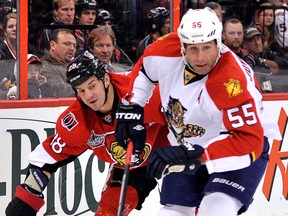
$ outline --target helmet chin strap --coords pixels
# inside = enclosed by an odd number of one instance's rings
[[[104,106],[107,101],[108,96],[108,92],[110,84],[106,87],[105,86],[105,82],[103,78],[102,82],[104,87],[105,94],[105,98],[104,102],[102,106]]]
[[[192,66],[188,63],[187,58],[187,57],[184,52],[185,50],[184,46],[182,45],[181,49],[181,53],[183,58],[184,64],[192,71],[197,74],[198,74],[196,70],[192,68]],[[217,45],[218,49],[218,52],[216,60],[214,64],[209,72],[213,69],[219,60],[221,56],[221,54],[220,45]]]

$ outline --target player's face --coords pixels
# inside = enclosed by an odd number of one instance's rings
[[[212,69],[217,59],[219,49],[217,46],[215,40],[204,43],[192,44],[188,44],[185,49],[184,53],[186,54],[186,58],[188,63],[196,72],[197,73],[203,75],[208,74]]]
[[[96,111],[100,111],[103,106],[105,102],[106,95],[105,94],[105,89],[102,81],[97,79],[96,76],[91,76],[90,78],[81,84],[75,87],[78,95],[85,104],[93,110]],[[105,76],[105,85],[107,84],[108,80],[107,76]]]
[[[95,21],[96,17],[96,11],[94,10],[84,10],[79,18],[79,24],[82,25],[93,25]]]
[[[240,23],[227,23],[225,31],[223,34],[224,43],[230,48],[233,50],[237,50],[240,49],[243,42],[243,25]]]
[[[113,54],[114,48],[115,48],[113,44],[112,38],[108,34],[106,35],[102,35],[96,40],[95,40],[92,52],[96,55],[99,59],[100,60],[106,63],[109,63],[111,58]]]

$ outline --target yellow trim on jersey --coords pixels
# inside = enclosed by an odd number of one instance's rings
[[[195,77],[196,77],[196,75],[189,71],[185,69],[184,72],[184,83],[186,86],[189,82],[190,81]]]
[[[252,161],[253,163],[256,159],[256,155],[255,152],[252,152],[251,155]]]

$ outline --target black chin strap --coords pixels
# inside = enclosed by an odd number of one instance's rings
[[[106,89],[104,80],[102,80],[102,81],[104,88],[105,94],[105,98],[104,102],[102,106],[104,106],[107,101],[108,95],[108,91],[110,83],[107,87]]]

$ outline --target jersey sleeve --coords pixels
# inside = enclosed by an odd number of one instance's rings
[[[89,135],[88,130],[86,130],[84,125],[87,125],[82,123],[85,119],[82,115],[80,110],[82,109],[79,101],[75,101],[70,107],[61,114],[57,120],[56,127],[56,131],[54,135],[49,137],[40,144],[39,144],[35,150],[30,153],[28,157],[29,163],[37,166],[42,167],[46,165],[52,165],[59,166],[56,164],[67,164],[64,162],[69,162],[75,159],[79,155],[88,149],[87,142]],[[54,172],[54,169],[59,167],[53,167]]]
[[[158,82],[159,78],[165,70],[163,68],[163,64],[161,64],[161,59],[167,57],[172,58],[181,56],[180,47],[181,49],[180,42],[176,33],[172,33],[164,36],[160,38],[145,49],[144,53],[138,61],[133,68],[132,72],[134,77],[136,77],[135,82],[133,78],[133,97],[131,101],[137,103],[143,107],[150,97],[155,86]]]
[[[205,154],[206,164],[210,173],[215,171],[218,172],[240,169],[248,166],[257,159],[259,158],[263,151],[264,135],[263,128],[259,116],[259,110],[257,106],[259,103],[259,99],[255,95],[255,91],[258,91],[255,86],[253,71],[251,71],[250,67],[245,68],[241,67],[238,61],[233,58],[229,58],[230,53],[222,55],[220,63],[213,69],[213,73],[209,74],[209,78],[206,84],[208,93],[218,109],[222,112],[223,131],[215,138],[208,143]]]

